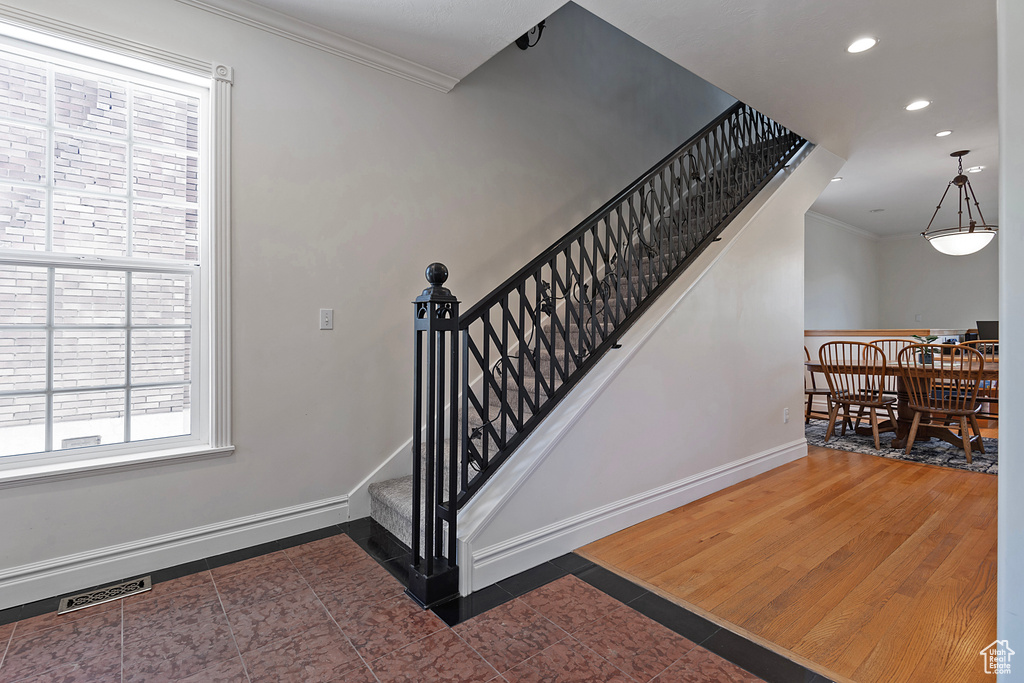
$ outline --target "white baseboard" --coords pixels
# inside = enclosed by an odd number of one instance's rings
[[[582,546],[650,518],[689,503],[757,475],[805,456],[807,452],[806,439],[801,439],[603,506],[488,547],[475,549],[460,538],[460,558],[471,558],[468,569],[469,588],[462,586],[464,594],[475,591],[574,550]]]
[[[348,520],[348,496],[339,496],[131,542],[6,569],[0,571],[0,609],[19,605],[150,572],[207,557],[244,548],[337,524]]]

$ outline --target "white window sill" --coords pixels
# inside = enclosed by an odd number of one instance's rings
[[[55,480],[74,478],[117,471],[150,467],[178,461],[230,455],[234,450],[234,445],[216,448],[205,446],[190,446],[161,450],[123,454],[99,455],[95,457],[44,463],[0,463],[0,489]]]

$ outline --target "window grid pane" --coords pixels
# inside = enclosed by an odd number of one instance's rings
[[[126,298],[127,284],[127,274],[122,271],[81,270],[55,269],[53,317],[55,325],[122,325],[126,322],[127,304]]]
[[[0,51],[0,249],[46,259],[46,253],[168,261],[199,265],[199,97],[135,82],[121,75],[107,76]],[[130,267],[104,269],[6,263],[0,271],[0,456],[191,435],[193,284],[196,273],[135,271]]]
[[[90,255],[127,256],[127,231],[128,204],[126,200],[98,197],[65,195],[55,193],[52,202],[52,238],[54,251]]]
[[[46,246],[46,191],[40,188],[20,187],[8,184],[0,184],[0,249],[13,249],[44,250]]]
[[[0,392],[45,391],[47,383],[47,360],[48,334],[47,330],[31,329],[0,329]]]
[[[0,117],[31,122],[45,125],[47,117],[47,79],[48,69],[33,60],[27,60],[5,53],[0,53]]]
[[[68,448],[123,443],[125,436],[125,390],[120,390],[73,393],[58,393],[53,396],[53,450]]]
[[[124,385],[126,380],[125,369],[125,331],[116,329],[84,330],[54,330],[53,335],[53,385],[56,389],[79,388],[91,388]]]

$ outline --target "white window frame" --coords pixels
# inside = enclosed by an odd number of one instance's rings
[[[118,469],[143,467],[172,461],[229,454],[234,450],[231,438],[230,315],[230,95],[233,72],[229,66],[204,62],[81,28],[18,9],[0,6],[0,35],[7,42],[25,42],[41,53],[72,55],[84,61],[102,62],[105,70],[115,72],[126,68],[158,79],[190,84],[199,89],[205,136],[201,136],[200,161],[200,256],[199,281],[193,276],[193,373],[198,373],[191,396],[192,434],[188,436],[0,457],[0,488],[52,479],[80,476]],[[50,253],[40,258],[25,253],[25,265],[84,268],[124,270],[128,260],[111,257],[77,257]],[[195,272],[193,264],[160,262],[153,270]],[[133,261],[129,270],[136,272],[146,270]],[[22,260],[16,255],[5,262]]]

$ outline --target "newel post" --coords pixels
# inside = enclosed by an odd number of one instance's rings
[[[456,508],[454,501],[458,493],[456,482],[457,471],[459,363],[458,325],[459,301],[444,285],[449,271],[442,263],[433,263],[427,267],[425,275],[429,285],[414,302],[414,380],[413,465],[412,552],[408,593],[425,607],[458,595],[458,570],[456,562]],[[447,443],[453,444],[456,448],[446,448]]]

